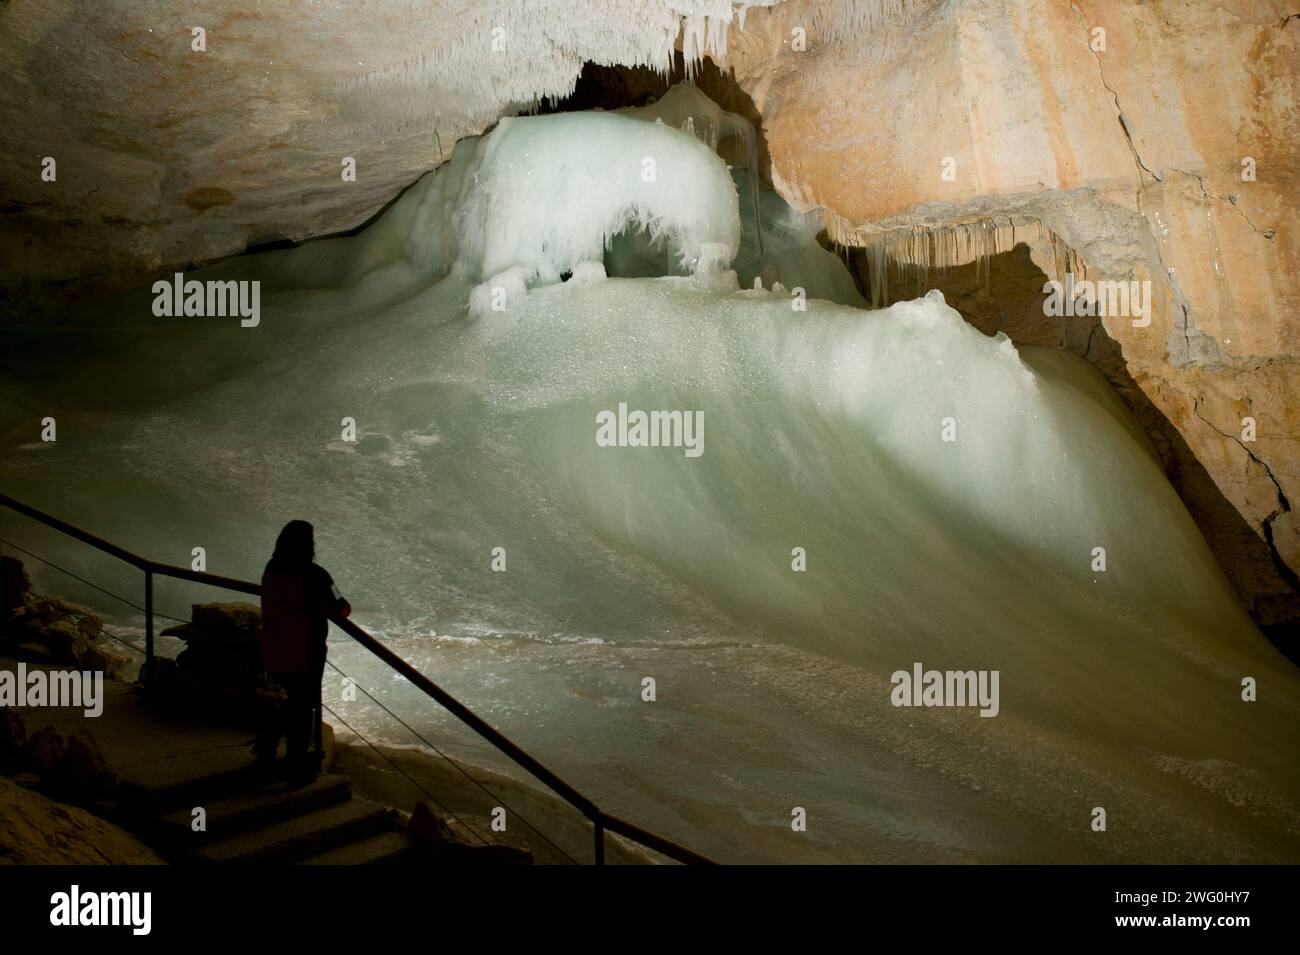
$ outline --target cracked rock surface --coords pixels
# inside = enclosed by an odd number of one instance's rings
[[[1058,253],[1065,248],[1090,279],[1150,281],[1153,320],[1139,328],[1126,316],[1068,319],[1045,318],[1025,290],[1027,272],[1002,271],[1003,296],[986,293],[984,330],[1005,330],[1014,340],[1072,348],[1096,363],[1134,410],[1245,604],[1264,627],[1300,621],[1295,585],[1300,563],[1300,529],[1292,506],[1300,497],[1300,336],[1296,335],[1300,264],[1297,79],[1300,20],[1283,2],[1242,0],[1134,3],[1127,0],[921,0],[853,44],[811,37],[806,53],[791,50],[792,31],[814,19],[809,0],[792,1],[754,15],[732,40],[731,62],[763,125],[771,179],[790,202],[832,210],[831,232],[839,241],[865,246],[892,232],[980,221],[1039,223]],[[1034,274],[1059,279],[1051,249],[1024,230]],[[963,270],[929,270],[925,283],[960,293]],[[943,160],[953,159],[955,176],[941,176]]]

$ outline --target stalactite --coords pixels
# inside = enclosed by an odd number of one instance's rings
[[[922,6],[922,0],[824,0],[813,8],[813,27],[822,36],[838,42],[857,39],[902,15],[907,8]]]
[[[980,218],[969,222],[938,226],[919,225],[884,231],[870,232],[827,210],[824,215],[828,238],[839,246],[861,248],[867,257],[869,298],[874,309],[889,305],[891,281],[900,283],[914,269],[915,288],[898,290],[903,294],[920,296],[929,290],[930,272],[975,263],[977,281],[990,288],[993,257],[1011,250],[1020,241],[1047,241],[1052,252],[1049,278],[1060,281],[1070,272],[1077,278],[1087,278],[1087,267],[1075,250],[1034,217]]]
[[[509,108],[527,109],[544,98],[562,98],[572,94],[583,65],[588,62],[650,68],[667,77],[672,74],[679,37],[687,79],[693,79],[705,57],[725,60],[730,25],[747,7],[772,5],[777,0],[538,0],[525,4],[500,0],[473,5],[464,16],[458,33],[430,38],[430,47],[412,56],[351,79],[339,90],[346,109],[371,130],[427,121],[433,103],[454,104],[455,114],[445,117],[467,127],[489,123]],[[434,0],[410,0],[416,12],[425,7],[433,22]]]

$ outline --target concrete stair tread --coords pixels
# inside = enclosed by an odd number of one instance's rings
[[[206,862],[250,862],[277,863],[293,862],[375,834],[392,826],[388,811],[375,804],[358,800],[352,800],[279,821],[270,825],[201,846],[192,854],[196,860]]]
[[[400,861],[413,851],[414,845],[406,834],[396,831],[378,833],[364,839],[333,848],[301,860],[298,864],[309,865],[354,865],[391,863]]]
[[[192,832],[193,806],[183,807],[161,815],[157,821],[157,828],[166,835],[204,837],[208,840],[228,837],[296,815],[302,815],[309,810],[347,801],[351,796],[351,781],[346,775],[324,774],[307,786],[289,789],[282,783],[271,784],[211,802],[195,802],[206,810],[206,833]]]
[[[253,761],[245,747],[223,751],[189,754],[126,769],[121,774],[123,801],[147,809],[162,809],[193,805],[196,798],[222,798],[248,786],[253,774]]]

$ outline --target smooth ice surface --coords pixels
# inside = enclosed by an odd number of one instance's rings
[[[764,280],[760,291],[725,270],[690,276],[619,278],[602,248],[612,213],[645,195],[619,164],[645,147],[676,154],[704,209],[674,236],[705,246],[739,213],[732,177],[705,145],[671,127],[600,114],[515,120],[468,144],[361,235],[232,261],[191,277],[263,279],[262,324],[251,330],[225,319],[154,319],[146,292],[100,301],[12,335],[4,380],[4,490],[160,560],[182,563],[202,544],[211,571],[255,578],[283,521],[300,516],[317,524],[321,557],[368,624],[436,679],[612,810],[724,859],[903,861],[1300,861],[1296,753],[1300,678],[1245,617],[1132,418],[1092,367],[1064,353],[1019,348],[971,328],[936,295],[873,312],[813,298],[802,313],[771,282],[847,292],[846,278],[779,204],[763,202],[770,263],[738,237],[735,270]],[[891,672],[925,668],[1000,671],[1000,714],[890,706]],[[703,411],[705,450],[597,447],[596,414],[619,407]],[[483,749],[346,641],[331,656],[413,724],[477,758]],[[4,533],[118,591],[138,592],[136,574],[8,518]],[[469,309],[475,288],[496,274],[514,283],[505,310]],[[372,735],[407,741],[382,715],[358,702],[341,711]],[[159,605],[174,614],[212,593],[169,581],[159,584]],[[534,183],[560,183],[559,165],[585,184],[559,210]],[[104,600],[38,568],[38,585],[102,605]],[[57,413],[58,444],[36,442],[33,421]],[[789,832],[792,805],[809,809],[808,833]],[[570,281],[528,282],[533,272],[573,271]],[[1240,701],[1244,676],[1258,680],[1259,702]],[[356,418],[360,441],[339,440],[343,417]],[[1107,809],[1108,833],[1090,830],[1093,807]],[[657,702],[640,701],[643,677],[657,679]],[[807,572],[791,571],[792,548],[807,550]],[[1095,547],[1106,548],[1107,571],[1091,571]],[[505,548],[507,571],[492,572],[495,547]]]

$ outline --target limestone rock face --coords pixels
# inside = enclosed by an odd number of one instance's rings
[[[0,163],[5,228],[0,229],[0,255],[6,262],[0,304],[21,311],[145,283],[162,273],[240,252],[250,244],[299,239],[356,228],[438,161],[456,140],[496,118],[494,113],[469,122],[458,110],[440,109],[443,122],[367,127],[351,100],[350,84],[372,71],[408,60],[460,34],[469,11],[456,4],[255,3],[248,0],[215,0],[197,9],[160,0],[106,0],[92,4],[52,0],[0,5],[0,109],[8,142]],[[55,159],[56,181],[41,177],[45,157]],[[343,181],[345,157],[356,161],[356,181]],[[204,28],[203,50],[195,50],[194,27]]]
[[[0,864],[112,864],[116,865],[161,864],[162,860],[136,837],[82,809],[56,802],[0,776],[0,829],[6,836],[0,843]]]
[[[995,255],[992,294],[984,291],[984,330],[1002,329],[1017,341],[1070,347],[1099,365],[1142,420],[1181,493],[1247,606],[1264,626],[1300,619],[1295,587],[1300,555],[1294,501],[1300,500],[1300,386],[1296,326],[1300,294],[1300,180],[1293,147],[1300,132],[1296,96],[1300,17],[1273,0],[1135,3],[1130,0],[918,0],[849,43],[814,28],[816,9],[808,0],[791,0],[769,11],[755,11],[731,41],[731,63],[763,124],[772,181],[790,202],[827,210],[828,233],[843,244],[877,250],[876,260],[898,266],[970,263],[981,250]],[[1063,320],[1044,317],[1022,279],[1030,273],[1063,281],[1067,268],[1081,278],[1151,282],[1150,325],[1124,315]],[[962,277],[931,268],[918,285],[943,289],[951,303]],[[1034,263],[997,274],[1000,258],[1022,244]],[[989,228],[994,242],[963,242],[960,226]],[[799,27],[807,31],[806,51],[791,49]]]

